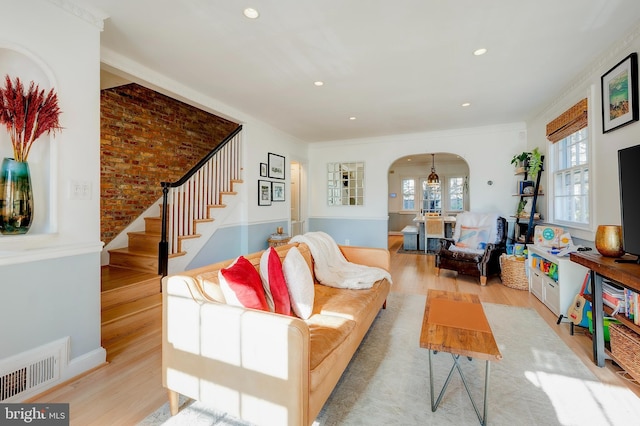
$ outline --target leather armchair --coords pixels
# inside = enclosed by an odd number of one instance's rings
[[[440,239],[440,247],[436,253],[435,266],[436,275],[439,276],[440,269],[444,269],[456,271],[460,274],[478,276],[480,280],[480,285],[485,285],[489,276],[500,273],[499,257],[506,251],[507,228],[506,219],[502,217],[498,217],[495,224],[496,228],[496,239],[490,243],[486,243],[484,250],[468,251],[456,250],[454,239]],[[455,226],[464,226],[458,222]]]

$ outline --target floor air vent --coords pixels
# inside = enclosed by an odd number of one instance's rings
[[[64,338],[32,350],[8,358],[0,362],[0,402],[20,402],[31,396],[35,395],[40,390],[50,386],[60,379],[62,368],[66,367],[68,360],[68,352],[69,338]]]

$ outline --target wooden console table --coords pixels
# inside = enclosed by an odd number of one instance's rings
[[[616,259],[602,256],[600,254],[592,252],[579,252],[570,254],[570,260],[584,266],[591,270],[592,295],[593,345],[593,355],[595,364],[600,367],[604,367],[605,363],[605,348],[603,330],[603,319],[604,315],[602,291],[602,279],[606,278],[634,291],[640,293],[640,264],[634,263],[617,263]],[[639,333],[638,327],[624,317],[617,316],[615,317],[636,332]],[[626,256],[621,259],[625,259],[633,260],[632,256]]]

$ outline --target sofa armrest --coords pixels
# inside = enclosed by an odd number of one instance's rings
[[[339,248],[347,261],[358,264],[377,267],[381,268],[387,271],[390,271],[390,254],[387,249],[367,247],[347,246],[339,245]]]
[[[274,423],[295,425],[307,423],[309,386],[309,330],[305,322],[297,318],[266,312],[232,306],[208,300],[200,296],[195,278],[177,275],[163,280],[162,382],[167,389],[206,403],[217,409],[254,423],[258,423],[265,418],[274,419]]]

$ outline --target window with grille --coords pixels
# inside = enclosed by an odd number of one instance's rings
[[[589,208],[590,204],[589,177],[589,160],[590,152],[589,148],[588,129],[584,128],[552,144],[553,160],[552,164],[553,172],[553,214],[555,222],[582,227],[587,226],[590,222],[590,215]]]
[[[464,211],[464,177],[453,177],[448,179],[449,203],[449,211]]]
[[[415,210],[415,179],[402,179],[402,210]]]
[[[424,213],[442,213],[442,204],[441,185],[429,185],[426,178],[421,180],[422,194],[422,209]]]

